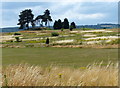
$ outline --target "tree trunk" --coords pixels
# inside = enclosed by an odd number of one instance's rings
[[[50,28],[50,21],[48,21],[48,28]]]
[[[29,30],[29,23],[26,24],[27,30]]]

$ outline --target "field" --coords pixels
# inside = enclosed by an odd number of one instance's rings
[[[118,58],[118,49],[100,49],[84,48],[57,48],[49,47],[46,47],[42,48],[4,48],[2,49],[3,53],[3,65],[14,64],[27,63],[37,65],[42,65],[44,66],[53,64],[54,65],[67,66],[76,67],[85,66],[89,64],[91,64],[95,62],[99,62],[99,64],[102,60],[104,63],[103,65],[108,63],[109,61],[116,62],[117,62]]]
[[[0,47],[2,47],[2,58],[3,56],[2,63],[4,69],[0,73],[4,74],[3,75],[3,81],[2,85],[5,86],[117,86],[118,84],[118,52],[119,46],[118,48],[120,38],[119,37],[118,29],[84,29],[86,30],[80,29],[75,29],[72,31],[70,31],[67,29],[62,31],[60,30],[42,30],[34,31],[30,30],[22,31],[14,33],[3,33],[1,37],[0,38]],[[49,45],[45,44],[48,37],[50,41]],[[53,36],[52,33],[57,34],[59,34],[57,36]]]

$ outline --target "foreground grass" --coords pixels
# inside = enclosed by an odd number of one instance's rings
[[[116,63],[118,59],[118,49],[100,49],[82,48],[56,48],[48,47],[46,48],[3,48],[2,51],[3,58],[2,60],[3,66],[5,65],[14,64],[27,63],[37,65],[48,66],[52,64],[55,65],[59,66],[72,67],[76,67],[85,66],[91,63],[98,62],[104,61],[102,62],[105,62],[101,65],[106,65],[109,60],[113,62],[114,63]]]
[[[116,64],[108,63],[107,66],[101,66],[102,63],[98,65],[95,64],[86,66],[87,67],[81,67],[76,69],[68,68],[64,68],[52,66],[44,68],[45,67],[36,66],[32,66],[27,64],[11,65],[10,65],[3,69],[3,73],[1,74],[5,75],[3,77],[3,86],[118,86],[118,64]]]

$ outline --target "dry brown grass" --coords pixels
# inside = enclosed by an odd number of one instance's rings
[[[11,65],[7,66],[4,70],[3,68],[3,86],[7,85],[8,86],[117,86],[118,84],[118,65],[116,64],[117,65],[110,63],[108,65],[104,67],[100,64],[99,66],[95,64],[84,67],[76,68],[78,69],[70,68],[66,68],[56,67],[52,66],[44,68],[45,67],[35,66],[31,66],[27,64]]]
[[[55,45],[50,47],[60,47],[60,48],[64,47],[77,48],[119,48],[119,45],[118,44],[108,45],[98,45],[92,44],[94,45]]]

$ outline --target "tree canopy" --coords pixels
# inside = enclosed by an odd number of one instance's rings
[[[70,31],[72,31],[75,27],[76,29],[76,26],[74,22],[73,21],[70,25]]]
[[[67,18],[65,18],[63,24],[63,28],[65,29],[69,29],[69,22]]]
[[[76,24],[73,22],[72,21],[71,26],[74,28],[76,28]]]
[[[53,27],[55,29],[60,29],[64,28],[65,29],[69,29],[69,23],[67,18],[65,18],[63,22],[59,19],[57,20],[59,21],[55,21]]]
[[[58,29],[58,21],[55,20],[53,27],[54,29]]]
[[[18,25],[20,25],[20,29],[26,28],[29,29],[29,23],[33,23],[34,14],[33,16],[32,11],[31,9],[27,9],[21,12],[20,13],[19,18],[18,22],[19,21]]]
[[[43,15],[38,15],[34,20],[34,16],[31,9],[26,9],[24,10],[21,12],[20,11],[19,20],[18,19],[19,23],[16,25],[20,25],[19,29],[20,28],[21,29],[25,29],[25,28],[29,29],[29,25],[31,22],[31,26],[34,27],[36,26],[36,23],[39,23],[41,28],[42,27],[44,22],[46,27],[48,25],[49,27],[51,20],[52,22],[52,19],[50,15],[50,11],[48,9],[46,10],[45,11]]]
[[[48,27],[50,26],[50,21],[51,23],[52,19],[50,15],[50,10],[48,10],[48,9],[44,11],[43,15],[38,15],[34,20],[34,16],[31,9],[26,9],[22,11],[21,10],[18,21],[20,22],[16,25],[20,25],[20,27],[18,28],[23,29],[29,29],[30,23],[31,23],[32,28],[35,28],[38,24],[39,26],[40,27],[47,26],[45,27],[49,26]],[[69,26],[69,22],[67,18],[66,17],[62,23],[61,19],[55,20],[53,27],[55,29],[70,29],[68,28],[72,29],[77,27],[76,26],[74,22],[72,22]]]
[[[52,19],[50,15],[50,11],[48,9],[46,10],[45,11],[43,15],[38,15],[35,19],[35,21],[39,22],[40,26],[43,26],[43,21],[45,24],[46,27],[48,23],[48,27],[49,26],[51,21],[52,21]]]
[[[61,29],[62,27],[62,22],[59,18],[57,22],[56,19],[53,26],[54,29]]]

